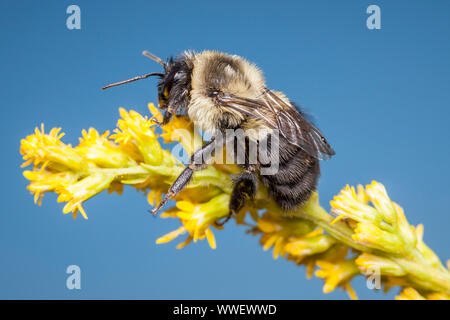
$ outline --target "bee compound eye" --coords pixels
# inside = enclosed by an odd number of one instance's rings
[[[208,94],[209,97],[217,97],[219,95],[219,91],[217,90],[212,89],[212,90],[209,91]]]

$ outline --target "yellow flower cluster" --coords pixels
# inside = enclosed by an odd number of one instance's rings
[[[360,274],[352,259],[347,261],[348,247],[339,243],[336,239],[329,235],[324,233],[323,229],[307,219],[295,217],[285,217],[279,212],[271,212],[266,212],[259,216],[252,216],[256,224],[251,230],[252,234],[256,235],[261,234],[260,242],[264,250],[272,249],[274,259],[281,257],[285,258],[294,262],[298,265],[305,265],[307,272],[307,277],[311,278],[317,265],[320,269],[315,272],[316,276],[325,280],[323,291],[326,293],[333,291],[336,287],[340,287],[346,290],[351,298],[356,299],[356,294],[350,285],[350,282],[355,275]],[[317,194],[314,194],[310,201],[317,201]]]
[[[423,242],[423,224],[416,227],[409,225],[402,208],[396,203],[391,201],[383,185],[373,182],[365,188],[358,186],[357,191],[352,187],[347,186],[331,201],[332,213],[337,216],[335,220],[341,220],[353,230],[351,237],[356,243],[365,246],[363,252],[354,260],[363,275],[374,271],[381,277],[381,281],[385,283],[385,291],[395,285],[408,286],[413,286],[422,292],[439,291],[445,294],[449,292],[450,275],[447,268],[443,266],[436,254]]]
[[[202,144],[198,135],[193,135],[193,125],[182,118],[176,118],[164,127],[161,134],[157,134],[155,124],[152,120],[142,116],[136,112],[120,109],[120,118],[112,136],[109,131],[101,134],[91,127],[88,131],[83,130],[79,144],[75,147],[62,143],[63,134],[60,128],[54,128],[46,135],[43,125],[32,134],[21,141],[20,151],[25,161],[23,167],[33,164],[33,169],[24,171],[24,175],[30,182],[28,189],[34,194],[36,203],[41,204],[43,195],[47,192],[57,192],[59,202],[67,202],[63,209],[64,214],[72,212],[75,219],[78,212],[88,219],[81,203],[104,190],[121,193],[125,184],[147,193],[149,203],[153,205],[161,200],[162,193],[167,191],[170,185],[182,170],[184,165],[168,150],[163,149],[158,139],[161,137],[165,143],[178,142],[189,152],[193,152],[194,147]],[[212,167],[195,174],[191,184],[177,198],[176,208],[166,211],[163,216],[171,215],[179,218],[184,225],[182,229],[159,239],[158,243],[168,241],[179,235],[188,231],[190,235],[185,243],[195,240],[207,238],[211,246],[215,248],[214,236],[211,230],[216,220],[228,215],[227,202],[232,188],[227,172],[219,171]],[[155,119],[162,121],[160,113],[153,104],[149,104],[149,109]],[[194,198],[197,202],[193,203],[189,200]]]
[[[401,207],[390,200],[382,184],[375,182],[366,187],[345,187],[331,202],[331,215],[320,206],[316,192],[303,207],[287,215],[274,205],[264,189],[259,190],[254,200],[237,215],[233,217],[237,224],[247,226],[249,233],[260,236],[260,242],[264,250],[272,249],[274,259],[281,257],[306,267],[308,278],[314,274],[325,281],[323,290],[326,294],[338,287],[346,290],[351,298],[357,297],[350,283],[355,276],[363,274],[376,286],[383,283],[385,292],[394,286],[404,287],[397,299],[448,299],[450,292],[450,274],[430,248],[423,243],[423,226],[412,227],[407,221]],[[33,165],[33,169],[24,171],[24,175],[30,182],[28,189],[34,194],[35,202],[40,205],[44,194],[48,192],[58,193],[58,202],[66,202],[62,213],[72,212],[75,219],[79,211],[87,220],[82,204],[88,199],[104,190],[121,193],[125,184],[146,193],[150,204],[155,205],[184,168],[183,163],[168,150],[162,147],[161,143],[179,143],[189,155],[203,143],[200,135],[194,133],[193,125],[184,118],[176,117],[159,132],[152,119],[143,116],[134,111],[119,110],[121,116],[113,133],[107,132],[101,134],[92,128],[83,132],[78,145],[73,147],[60,141],[63,136],[58,127],[45,134],[43,125],[32,134],[21,141],[20,151],[25,162],[23,166]],[[175,199],[175,205],[161,214],[163,218],[178,218],[181,224],[179,228],[157,239],[157,243],[169,242],[181,235],[187,236],[176,248],[181,248],[192,242],[206,239],[212,249],[217,248],[213,230],[223,230],[214,222],[227,216],[232,185],[231,174],[239,171],[234,165],[215,165],[195,173],[192,182]],[[153,104],[148,105],[153,118],[161,122],[161,114]]]

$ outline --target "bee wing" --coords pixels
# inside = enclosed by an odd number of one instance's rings
[[[283,100],[267,88],[259,99],[251,99],[239,97],[228,94],[222,94],[216,97],[221,104],[225,106],[253,117],[258,118],[266,122],[268,126],[279,131],[279,132],[290,144],[295,145],[307,152],[309,155],[318,159],[329,159],[335,152],[318,129],[312,124],[304,118],[294,105]]]

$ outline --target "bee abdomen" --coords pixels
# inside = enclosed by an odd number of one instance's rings
[[[308,200],[312,193],[316,188],[317,182],[320,172],[319,161],[309,156],[302,150],[298,148],[297,152],[290,152],[290,155],[286,157],[286,154],[280,154],[279,170],[274,175],[264,175],[260,176],[261,180],[267,187],[271,198],[284,210],[289,211],[303,204]]]

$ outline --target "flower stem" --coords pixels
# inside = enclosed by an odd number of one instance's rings
[[[349,227],[342,221],[338,221],[332,225],[333,218],[319,203],[317,194],[314,194],[308,202],[302,207],[294,212],[295,216],[303,218],[313,222],[320,227],[330,234],[330,235],[348,246],[360,251],[367,252],[371,252],[372,250],[356,242],[352,238],[353,230]]]

